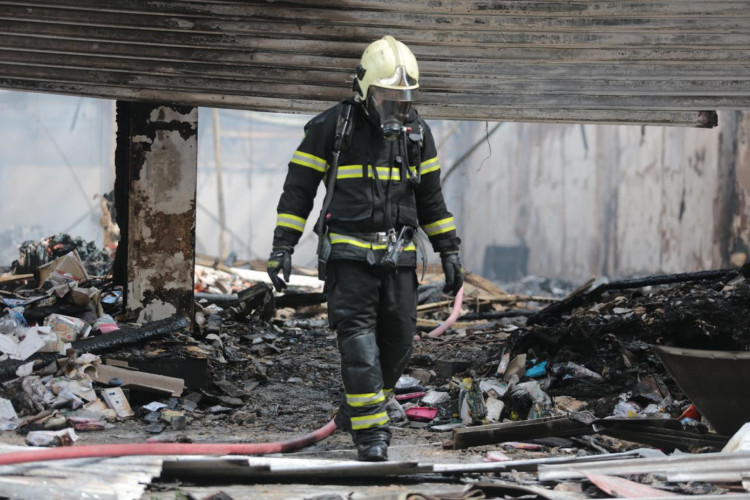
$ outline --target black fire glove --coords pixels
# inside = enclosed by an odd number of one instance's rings
[[[277,292],[281,292],[282,290],[287,288],[287,282],[289,281],[291,272],[291,255],[293,250],[289,247],[280,247],[273,249],[267,262],[267,272]],[[278,275],[279,271],[283,271],[283,281]]]
[[[444,293],[449,293],[456,295],[463,285],[464,279],[464,271],[461,264],[458,250],[447,250],[440,253],[443,271],[445,276],[445,285],[443,289]]]

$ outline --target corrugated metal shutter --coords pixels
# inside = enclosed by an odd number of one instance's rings
[[[750,108],[750,1],[663,0],[551,1],[351,0],[226,1],[196,0],[100,0],[0,1],[0,87],[120,99],[172,101],[196,105],[294,112],[316,112],[351,94],[350,86],[353,70],[365,45],[388,33],[408,44],[419,58],[422,75],[421,112],[431,118],[610,123],[658,123],[712,126],[717,116],[704,110]]]

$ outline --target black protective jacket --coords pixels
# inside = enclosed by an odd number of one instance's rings
[[[372,263],[379,262],[386,245],[378,242],[373,234],[394,228],[397,232],[405,225],[424,228],[435,251],[458,247],[454,218],[445,206],[440,184],[440,169],[433,137],[429,128],[413,108],[405,125],[411,128],[408,140],[385,141],[379,128],[372,124],[360,103],[350,99],[331,108],[312,119],[305,127],[306,135],[289,163],[289,169],[277,210],[278,214],[273,243],[274,248],[283,246],[292,247],[298,242],[311,211],[319,183],[327,175],[332,162],[337,122],[344,106],[351,106],[351,120],[341,148],[333,197],[326,216],[327,236],[331,243],[330,259],[364,260]],[[409,243],[398,262],[400,266],[414,266],[416,262],[414,243]]]

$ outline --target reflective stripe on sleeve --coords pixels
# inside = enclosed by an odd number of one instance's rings
[[[346,394],[347,404],[354,407],[359,407],[378,404],[385,400],[385,396],[382,391],[376,393],[356,394]]]
[[[431,159],[424,161],[420,164],[420,170],[422,175],[426,174],[431,172],[440,170],[440,165],[436,156]]]
[[[277,226],[287,227],[298,231],[303,232],[305,226],[306,220],[300,217],[290,214],[283,213],[279,213],[277,217]]]
[[[453,217],[449,217],[423,226],[422,227],[425,232],[429,236],[433,236],[447,232],[456,229],[455,222]]]
[[[290,161],[290,163],[310,168],[319,172],[324,173],[327,168],[327,162],[320,158],[310,154],[302,152],[297,150]]]
[[[389,424],[389,418],[386,411],[372,415],[369,415],[351,418],[351,424],[352,430],[359,430],[379,426],[383,426]]]
[[[329,235],[331,244],[347,244],[362,248],[376,250],[384,250],[387,248],[387,244],[372,243],[354,237],[336,233],[330,233]],[[404,247],[403,251],[416,251],[416,247],[413,242]]]

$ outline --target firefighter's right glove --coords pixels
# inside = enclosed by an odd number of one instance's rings
[[[279,292],[287,288],[287,282],[289,281],[291,273],[291,259],[292,249],[288,247],[280,247],[273,249],[267,262],[267,272],[271,280],[276,291]],[[279,271],[283,271],[283,281],[278,275]]]
[[[440,254],[442,266],[445,277],[445,285],[443,289],[443,293],[451,293],[452,295],[456,295],[463,285],[464,279],[464,271],[461,264],[458,250],[453,250],[449,251],[444,251]]]

